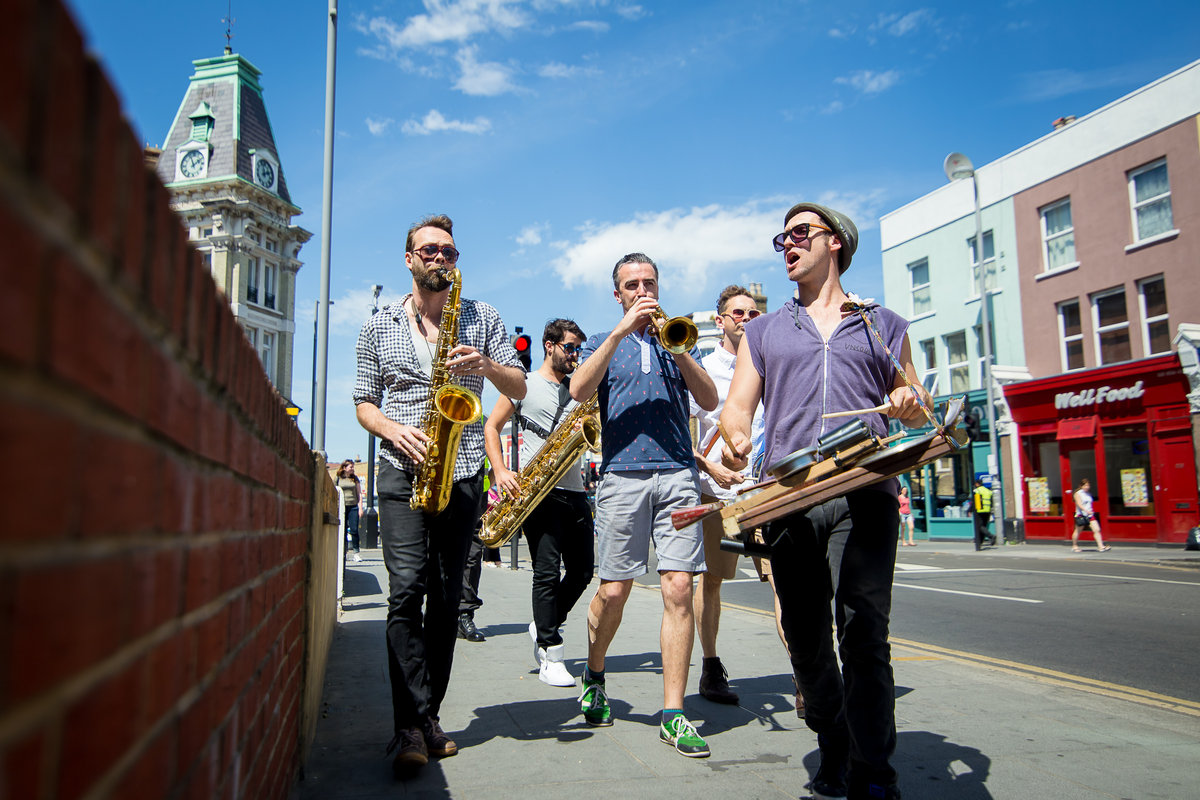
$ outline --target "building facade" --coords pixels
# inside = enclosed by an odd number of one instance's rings
[[[302,210],[292,202],[264,101],[259,70],[241,56],[227,51],[220,57],[193,61],[195,71],[157,159],[156,172],[172,195],[172,209],[179,215],[221,291],[225,294],[241,326],[259,354],[269,379],[284,398],[291,398],[295,321],[295,284],[300,250],[313,234],[291,223]]]
[[[1001,475],[1004,515],[1018,518],[1027,537],[1057,539],[1069,534],[1073,507],[1068,486],[1088,471],[1102,516],[1111,514],[1114,540],[1166,543],[1183,542],[1182,518],[1190,514],[1196,525],[1196,405],[1195,326],[1199,311],[1200,223],[1200,62],[1195,62],[1080,119],[1060,122],[1048,135],[976,170],[983,224],[984,262],[992,318],[998,454],[991,454],[987,471]],[[915,361],[936,395],[956,395],[982,388],[982,350],[976,265],[969,245],[975,233],[973,189],[966,180],[950,183],[881,219],[885,289],[889,306],[909,313]],[[1076,394],[1104,397],[1127,390],[1128,396],[1111,404],[1069,405]],[[978,462],[978,453],[956,456]]]

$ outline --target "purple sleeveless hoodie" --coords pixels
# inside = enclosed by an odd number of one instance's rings
[[[827,343],[823,341],[814,321],[794,297],[778,310],[749,321],[744,328],[752,362],[764,382],[765,466],[794,452],[815,445],[819,436],[848,422],[851,418],[821,419],[824,413],[872,407],[884,402],[893,385],[897,370],[858,312],[844,317]],[[891,352],[899,358],[909,324],[903,317],[875,303],[868,304],[867,312]],[[876,435],[887,435],[888,420],[882,413],[860,415]],[[895,479],[875,485],[896,495]]]

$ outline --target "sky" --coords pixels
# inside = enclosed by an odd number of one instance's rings
[[[400,299],[412,286],[403,258],[405,232],[422,215],[446,212],[454,221],[465,296],[495,305],[510,331],[518,325],[534,335],[536,369],[542,326],[553,317],[574,318],[589,335],[610,330],[621,316],[610,279],[613,265],[625,252],[646,252],[660,265],[660,305],[671,315],[710,309],[726,284],[761,282],[774,309],[791,295],[781,257],[770,245],[787,209],[801,200],[827,204],[854,218],[862,238],[843,283],[847,290],[883,301],[878,218],[944,184],[943,158],[958,150],[982,166],[1046,134],[1057,117],[1084,115],[1199,58],[1200,3],[1022,0],[983,3],[813,2],[774,0],[636,2],[616,0],[339,0],[330,277],[330,327],[325,445],[330,460],[366,456],[367,436],[355,420],[352,398],[357,332],[371,312],[372,285],[382,284],[381,305]],[[315,234],[299,255],[292,399],[304,409],[297,422],[309,437],[315,307],[320,291],[327,8],[323,0],[193,0],[189,3],[134,0],[66,0],[122,100],[127,117],[145,144],[162,144],[187,89],[193,60],[218,56],[227,44],[258,67],[283,173],[301,215],[293,221]],[[490,385],[482,398],[486,413],[498,397]]]

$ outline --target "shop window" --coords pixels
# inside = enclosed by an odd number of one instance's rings
[[[926,491],[925,468],[920,468],[908,473],[907,477],[910,490],[911,509],[914,516],[915,529],[924,531],[928,530],[924,517]]]
[[[1171,341],[1165,285],[1165,280],[1162,275],[1143,280],[1139,284],[1139,298],[1143,323],[1143,335],[1146,356],[1171,352]]]
[[[928,260],[923,258],[916,262],[909,264],[912,299],[912,316],[915,317],[932,312],[931,291],[929,276]]]
[[[1161,159],[1129,172],[1128,176],[1134,239],[1134,244],[1171,233],[1174,227],[1166,159]]]
[[[1029,466],[1029,473],[1025,476],[1026,488],[1025,493],[1026,515],[1033,517],[1061,516],[1063,512],[1063,491],[1061,475],[1059,445],[1056,439],[1056,435],[1052,433],[1025,437],[1022,443]]]
[[[1092,296],[1093,321],[1096,334],[1096,350],[1099,355],[1099,364],[1110,364],[1132,360],[1130,342],[1129,323],[1124,288],[1119,288],[1097,294]]]
[[[933,395],[937,395],[937,376],[936,339],[928,339],[920,341],[919,346],[924,358],[924,369],[921,379],[922,385]]]
[[[1070,300],[1057,305],[1060,336],[1060,352],[1064,371],[1079,369],[1085,367],[1083,348],[1083,339],[1081,322],[1080,305],[1078,300]]]
[[[1142,516],[1151,517],[1155,515],[1152,489],[1153,485],[1152,467],[1149,455],[1149,443],[1146,425],[1129,425],[1103,429],[1108,498],[1108,513],[1112,516]]]
[[[958,331],[943,338],[948,354],[947,358],[951,393],[966,392],[970,387],[969,363],[967,352],[966,331]]]
[[[970,505],[973,490],[972,455],[968,452],[940,458],[933,462],[933,473],[930,489],[933,493],[933,515],[938,517],[953,518],[962,518],[971,516]]]
[[[1049,272],[1077,265],[1075,250],[1075,240],[1071,212],[1071,203],[1068,197],[1040,209],[1043,243],[1044,269]]]
[[[996,290],[996,264],[993,232],[989,230],[983,233],[983,254],[985,273],[986,289],[990,292]],[[967,241],[969,262],[972,266],[972,281],[969,291],[968,297],[979,297],[979,267],[975,244],[976,237],[972,236]]]

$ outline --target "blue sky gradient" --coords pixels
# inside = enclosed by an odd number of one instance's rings
[[[624,252],[644,251],[661,265],[662,306],[672,315],[709,307],[727,283],[761,282],[774,309],[790,294],[781,258],[770,245],[787,208],[803,199],[828,204],[854,217],[863,237],[844,283],[848,290],[882,300],[878,217],[944,184],[943,158],[956,149],[982,165],[1048,133],[1055,118],[1087,113],[1197,58],[1200,4],[1008,0],[995,3],[827,3],[762,0],[636,3],[625,0],[340,0],[326,449],[331,459],[366,455],[366,437],[355,421],[351,398],[356,331],[370,312],[371,285],[383,284],[383,303],[400,298],[412,285],[402,257],[407,225],[426,213],[447,212],[455,221],[465,295],[495,304],[507,324],[538,335],[549,317],[574,317],[588,334],[610,329],[620,315],[611,284],[611,267]],[[292,397],[304,408],[299,427],[309,434],[313,314],[319,286],[327,3],[313,0],[233,1],[232,48],[258,66],[285,176],[303,226],[317,235],[301,250]],[[100,56],[142,141],[161,144],[187,88],[193,60],[221,55],[229,0],[153,3],[130,0],[68,0],[91,48]],[[482,399],[488,411],[497,397],[491,388]]]

